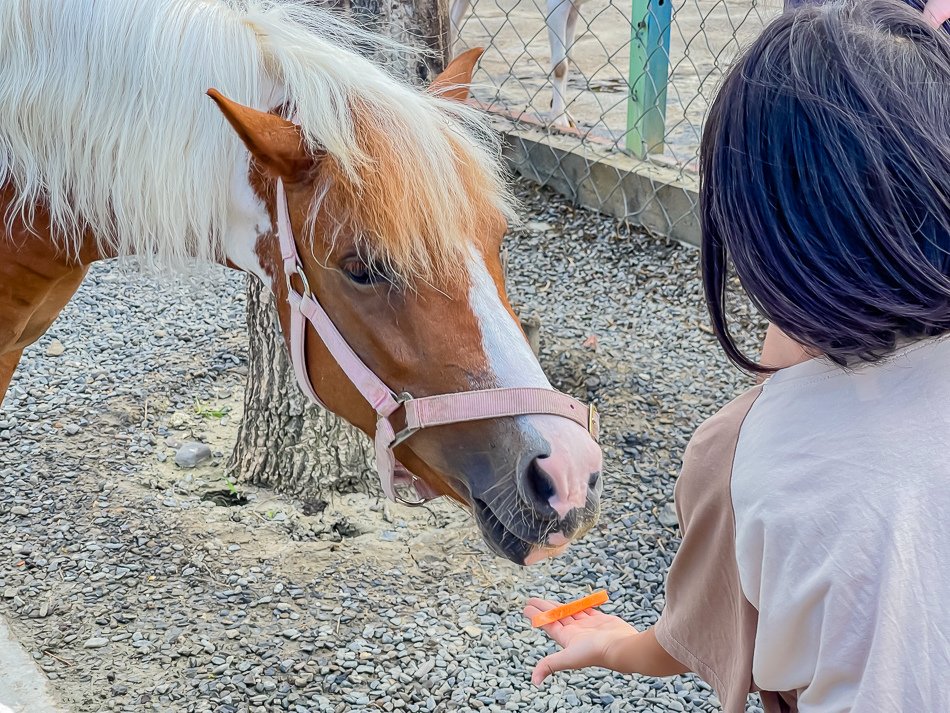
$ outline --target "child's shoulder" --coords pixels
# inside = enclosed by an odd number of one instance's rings
[[[684,453],[682,470],[676,484],[675,500],[682,521],[690,512],[704,503],[716,509],[721,504],[729,502],[730,484],[733,462],[743,422],[762,391],[762,386],[756,386],[739,395],[703,423],[695,432]]]
[[[762,392],[762,386],[756,386],[742,393],[701,424],[690,440],[684,456],[684,472],[691,465],[701,466],[710,459],[721,460],[725,457],[731,462],[743,423],[750,410]]]

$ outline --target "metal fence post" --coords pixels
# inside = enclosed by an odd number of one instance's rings
[[[642,158],[646,158],[649,154],[663,152],[669,73],[670,40],[672,20],[672,0],[632,0],[630,60],[628,80],[629,87],[627,117],[626,148]]]

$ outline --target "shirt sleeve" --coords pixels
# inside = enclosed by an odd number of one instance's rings
[[[714,687],[726,713],[743,713],[749,692],[753,691],[752,662],[758,614],[743,594],[737,565],[735,524],[731,493],[731,478],[734,455],[742,423],[762,389],[757,387],[743,394],[702,425],[691,439],[684,455],[683,467],[675,488],[675,501],[683,539],[669,570],[666,586],[666,606],[655,630],[657,640],[667,652]]]

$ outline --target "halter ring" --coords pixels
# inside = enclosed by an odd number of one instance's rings
[[[285,275],[287,290],[288,294],[295,293],[299,296],[304,298],[308,298],[312,297],[311,289],[307,278],[303,270],[303,266],[297,261],[291,270],[287,270],[285,265]],[[293,285],[292,281],[295,276],[299,278],[302,288],[302,292],[297,292]]]
[[[420,496],[416,493],[417,500],[409,500],[402,496],[399,491],[404,489],[397,485],[394,489],[394,496],[397,503],[410,507],[421,507],[427,504],[430,501]],[[413,482],[413,490],[415,490],[414,483],[419,480],[418,476],[413,475],[412,484]]]

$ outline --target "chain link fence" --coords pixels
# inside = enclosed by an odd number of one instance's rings
[[[474,99],[494,115],[511,148],[509,156],[517,171],[565,192],[579,202],[663,234],[694,242],[699,238],[696,223],[696,175],[703,120],[720,78],[738,53],[782,7],[781,0],[473,0],[470,6],[462,0],[450,0],[456,54],[470,47],[486,47],[475,81]],[[567,66],[558,63],[561,43],[566,46]],[[572,37],[568,24],[577,23]]]

